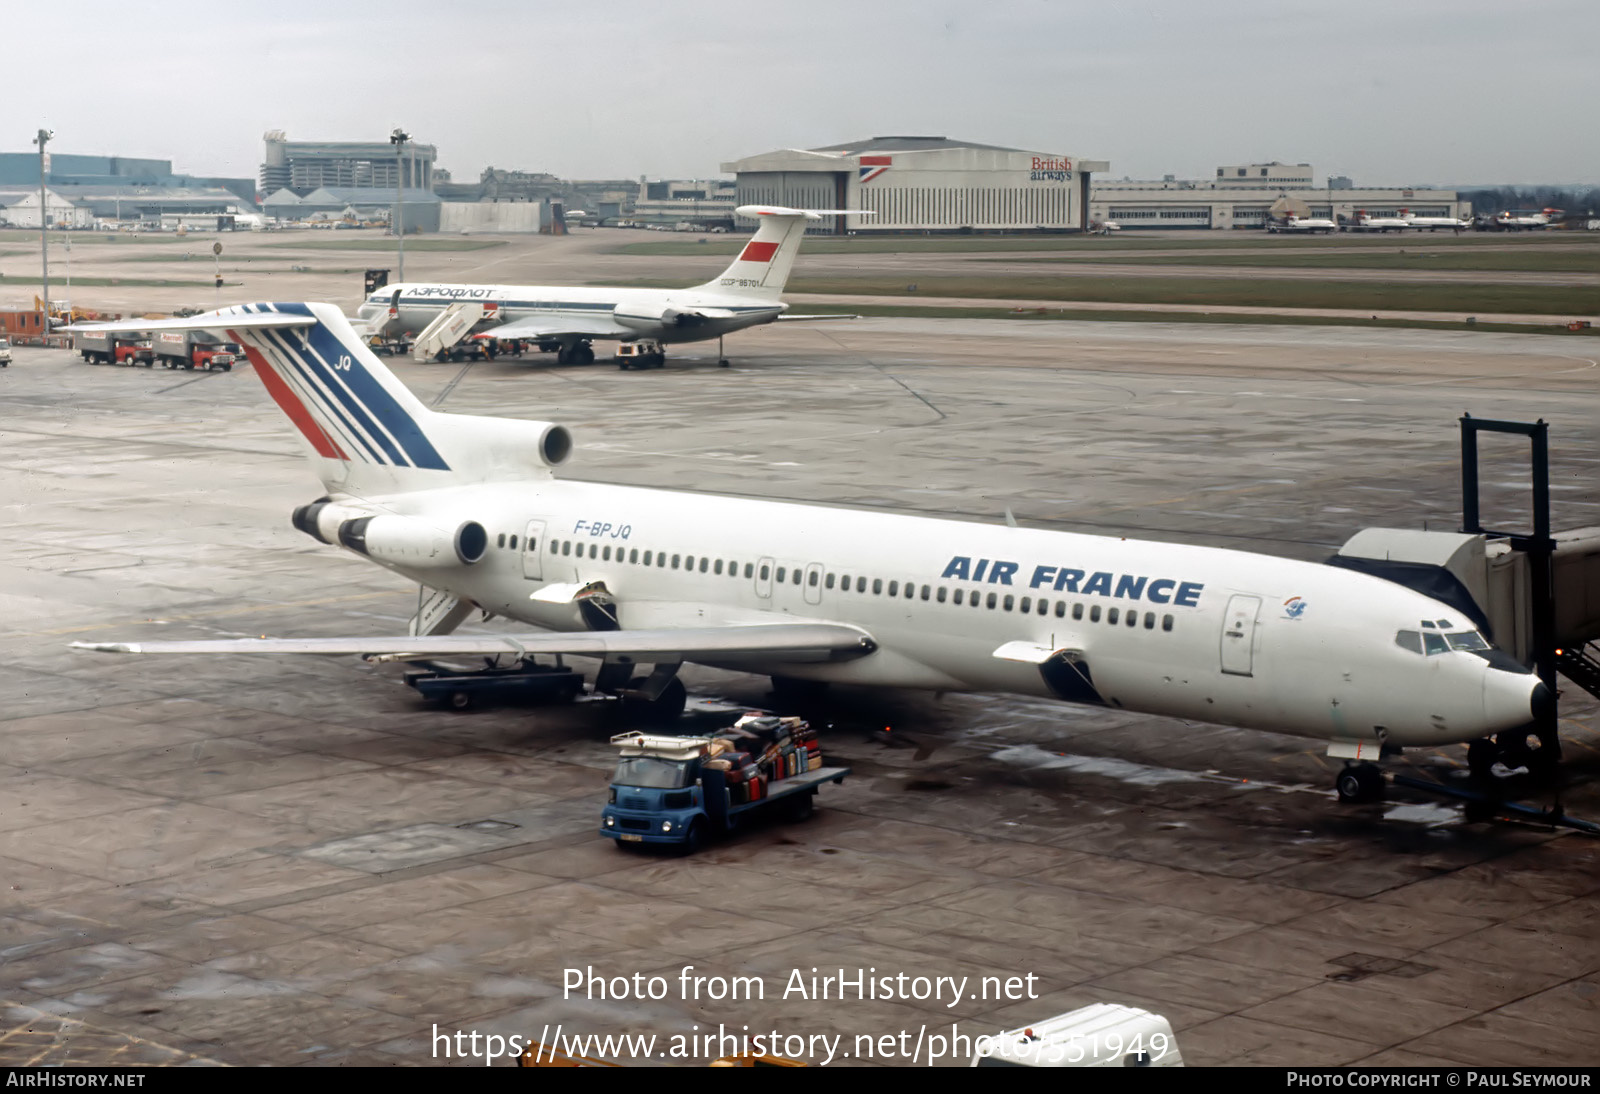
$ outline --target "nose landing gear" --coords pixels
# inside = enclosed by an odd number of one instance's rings
[[[1340,802],[1354,804],[1381,801],[1385,795],[1386,783],[1381,769],[1375,764],[1367,762],[1346,764],[1336,778],[1335,785]]]

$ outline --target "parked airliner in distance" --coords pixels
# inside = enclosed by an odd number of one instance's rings
[[[1431,232],[1440,229],[1451,229],[1457,233],[1472,228],[1472,221],[1470,217],[1459,220],[1446,216],[1430,216],[1413,214],[1407,209],[1400,209],[1399,214],[1409,227],[1419,230],[1425,229]]]
[[[407,283],[388,286],[369,294],[357,313],[371,334],[418,333],[414,348],[419,359],[442,358],[458,338],[481,333],[497,339],[531,341],[557,350],[559,364],[585,364],[594,361],[593,340],[633,341],[647,339],[664,344],[720,339],[729,333],[780,319],[837,319],[843,316],[784,316],[787,306],[780,299],[807,226],[839,211],[803,210],[771,206],[741,206],[735,212],[758,221],[758,229],[720,276],[697,286],[681,289]]]
[[[1415,226],[1402,216],[1394,215],[1369,214],[1364,210],[1358,210],[1355,219],[1346,225],[1346,229],[1353,232],[1402,232]]]
[[[1302,217],[1295,214],[1289,214],[1280,221],[1269,217],[1265,225],[1266,229],[1269,233],[1315,233],[1330,234],[1339,229],[1339,225],[1330,218],[1312,217]]]
[[[293,512],[293,525],[317,540],[359,555],[420,585],[425,596],[407,636],[77,643],[80,648],[123,653],[351,653],[409,658],[506,653],[597,657],[596,687],[676,716],[685,700],[677,669],[686,661],[796,681],[952,691],[1007,692],[1289,734],[1328,743],[1329,754],[1347,761],[1336,786],[1347,801],[1379,797],[1385,781],[1373,761],[1397,749],[1473,741],[1479,751],[1523,744],[1526,726],[1555,699],[1533,674],[1492,645],[1454,608],[1404,587],[1352,570],[1237,551],[790,503],[562,480],[552,474],[573,448],[566,428],[550,423],[430,411],[383,366],[336,307],[319,303],[244,305],[181,320],[139,321],[139,329],[190,327],[220,332],[242,345],[270,394],[300,433],[324,493]],[[538,629],[480,636],[448,633],[477,609]]]

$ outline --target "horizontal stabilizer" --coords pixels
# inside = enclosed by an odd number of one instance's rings
[[[246,329],[289,329],[315,326],[319,321],[316,316],[309,314],[264,313],[246,314],[230,309],[171,319],[132,319],[109,322],[82,323],[56,328],[61,331],[137,332],[167,330],[191,330],[220,331]]]
[[[532,654],[589,656],[642,661],[695,660],[726,662],[777,658],[792,661],[826,661],[873,652],[877,645],[866,632],[854,627],[836,624],[788,623],[673,629],[466,635],[238,639],[112,643],[72,643],[72,648],[108,653],[396,655],[422,657],[459,655]]]
[[[841,210],[803,209],[775,206],[748,205],[735,208],[735,215],[749,217],[769,216],[774,217],[799,217],[815,220],[824,216],[847,215],[856,215],[860,216],[875,215],[874,210]]]

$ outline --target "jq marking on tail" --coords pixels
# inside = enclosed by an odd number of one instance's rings
[[[326,458],[357,461],[379,465],[444,470],[450,469],[414,419],[365,365],[363,347],[344,342],[320,320],[304,328],[288,330],[235,331],[232,336],[244,346],[272,396],[317,452]],[[302,304],[246,307],[246,311],[268,310],[317,318]]]

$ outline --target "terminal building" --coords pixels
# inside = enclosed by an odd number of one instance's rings
[[[1357,188],[1345,177],[1330,178],[1324,187],[1315,187],[1312,165],[1271,163],[1218,166],[1215,178],[1188,180],[1168,176],[1158,181],[1096,181],[1089,194],[1089,215],[1093,221],[1114,223],[1122,229],[1263,229],[1268,218],[1289,210],[1303,216],[1330,218],[1340,223],[1353,222],[1362,211],[1373,216],[1396,216],[1403,209],[1420,216],[1470,217],[1471,203],[1459,200],[1455,190],[1423,188]]]
[[[260,191],[268,195],[286,189],[302,198],[321,188],[355,189],[376,188],[394,191],[402,175],[405,189],[433,191],[433,174],[437,151],[434,145],[405,142],[403,155],[397,157],[395,146],[387,140],[371,142],[290,142],[281,129],[265,133],[263,161],[260,170]]]
[[[769,152],[722,165],[722,171],[736,175],[737,205],[762,204],[817,209],[870,211],[874,216],[841,215],[826,219],[812,231],[825,234],[889,232],[995,233],[1083,231],[1089,203],[1089,175],[1108,170],[1108,164],[1054,151],[1030,151],[985,145],[937,136],[882,136],[823,148]]]

